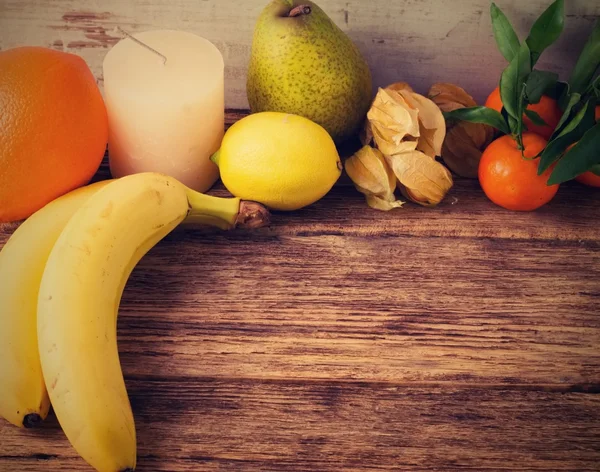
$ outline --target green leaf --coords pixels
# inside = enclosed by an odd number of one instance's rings
[[[528,102],[534,104],[538,103],[543,95],[549,90],[554,87],[558,79],[558,74],[552,72],[536,70],[533,70],[527,78],[526,91]]]
[[[530,53],[527,43],[522,43],[517,54],[501,75],[500,88],[501,100],[508,114],[514,118],[519,120],[519,104],[526,79],[531,70],[531,62]]]
[[[545,95],[556,100],[560,100],[562,96],[567,94],[569,90],[569,86],[566,82],[558,81],[551,86],[546,90]]]
[[[538,175],[540,175],[547,169],[557,160],[561,157],[564,152],[569,145],[581,139],[585,132],[593,126],[595,121],[593,107],[589,106],[589,102],[587,102],[567,124],[563,130],[559,133],[557,137],[552,139],[543,150],[538,168]]]
[[[555,42],[560,36],[563,30],[565,18],[564,9],[564,0],[555,0],[540,16],[533,25],[526,40],[531,52],[532,63],[535,64],[544,50]]]
[[[589,170],[591,172],[596,175],[600,176],[600,163],[592,166]]]
[[[551,140],[557,136],[561,133],[563,127],[569,118],[574,107],[579,103],[581,99],[581,95],[577,93],[573,93],[570,97],[569,101],[561,118],[558,123],[552,136],[551,135]]]
[[[547,124],[541,117],[538,113],[532,110],[526,109],[524,112],[527,117],[531,120],[531,122],[537,126],[547,126]]]
[[[490,9],[493,32],[498,48],[505,59],[510,63],[518,51],[520,46],[520,42],[510,22],[503,12],[497,7],[495,3],[492,3]]]
[[[509,115],[508,118],[508,123],[509,129],[512,134],[517,135],[519,134],[518,127],[519,129],[519,120]],[[521,122],[521,128],[523,128],[523,123],[521,119],[520,124]]]
[[[505,122],[508,123],[511,118],[508,114],[505,108],[503,107],[501,111],[501,114]],[[510,127],[509,125],[509,129],[510,131]]]
[[[521,94],[519,98],[518,105],[518,117],[519,117],[516,121],[516,125],[510,127],[516,135],[515,139],[519,148],[524,156],[524,150],[522,136],[523,132],[528,129],[523,119],[524,113],[526,110],[526,88],[524,83],[521,89]],[[512,121],[515,118],[510,117]]]
[[[597,20],[595,26],[586,43],[571,74],[569,81],[571,92],[583,94],[588,86],[600,64],[600,20]]]
[[[510,130],[501,114],[495,110],[482,106],[481,106],[467,108],[457,109],[450,112],[445,112],[444,117],[449,120],[454,120],[465,121],[473,123],[479,123],[491,126],[506,134],[510,134]]]
[[[600,98],[600,75],[598,75],[590,84],[588,88],[585,93],[593,96],[597,98]]]
[[[596,123],[598,124],[587,130],[581,139],[557,164],[548,181],[548,184],[559,184],[568,181],[589,170],[595,165],[600,163],[600,154],[598,151],[600,148],[600,123]]]

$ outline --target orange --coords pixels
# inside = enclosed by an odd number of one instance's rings
[[[600,187],[600,176],[590,171],[586,171],[575,178],[575,180],[585,185],[595,187]],[[596,122],[600,121],[600,104],[595,109],[595,118]],[[577,143],[573,143],[567,148],[566,152],[567,152]]]
[[[481,158],[478,172],[479,182],[487,197],[496,204],[509,210],[526,211],[532,211],[546,204],[554,197],[558,190],[558,185],[547,186],[547,181],[553,169],[548,169],[539,177],[537,173],[539,158],[533,159],[523,158],[513,137],[509,135],[505,135],[492,142],[484,151]],[[534,133],[527,132],[523,134],[524,155],[528,158],[534,157],[546,146],[547,142],[544,138]]]
[[[549,140],[555,128],[558,124],[562,115],[561,111],[556,100],[544,95],[538,104],[530,104],[526,109],[536,112],[548,124],[544,126],[540,126],[533,124],[529,118],[524,115],[523,121],[526,126],[528,131],[542,136],[544,139]],[[503,105],[501,99],[499,87],[496,87],[489,96],[486,101],[485,106],[501,112]]]
[[[79,56],[40,47],[21,47],[0,52],[0,165],[0,222],[16,221],[26,218],[49,202],[66,193],[89,182],[99,167],[106,148],[108,131],[108,125],[106,109],[95,79],[85,61]]]
[[[590,171],[588,171],[576,176],[575,180],[585,185],[595,187],[600,187],[600,176]],[[573,143],[566,149],[565,153],[569,151],[573,147],[578,143]],[[597,114],[600,107],[598,107],[596,109]],[[598,122],[598,117],[597,120]]]
[[[577,181],[585,185],[591,186],[594,187],[600,187],[600,176],[595,174],[590,171],[588,171],[576,177],[576,181]]]

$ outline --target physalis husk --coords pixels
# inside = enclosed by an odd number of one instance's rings
[[[460,121],[449,123],[445,139],[442,148],[441,156],[446,164],[452,171],[461,176],[471,178],[477,178],[479,164],[483,150],[490,144],[494,137],[494,129],[486,125]],[[476,106],[475,100],[463,89],[453,84],[443,83],[437,83],[432,86],[428,94],[431,99],[443,112],[447,112],[462,108]]]
[[[396,177],[388,165],[382,153],[378,150],[367,145],[345,161],[345,168],[348,175],[352,180],[357,190],[364,194],[368,205],[372,208],[385,211],[400,207],[405,203],[397,200],[394,194],[396,187]]]
[[[434,206],[441,201],[453,185],[453,180],[451,174],[446,167],[432,158],[419,151],[411,151],[385,157],[393,171],[400,184],[399,188],[404,195],[411,200],[424,206]]]
[[[441,201],[453,184],[450,172],[440,163],[434,159],[441,154],[446,130],[444,118],[438,106],[427,98],[414,92],[410,86],[402,81],[384,88],[380,88],[367,115],[367,122],[361,136],[363,144],[373,143],[384,156],[389,168],[397,180],[397,185],[405,196],[415,202],[425,206],[435,205]]]

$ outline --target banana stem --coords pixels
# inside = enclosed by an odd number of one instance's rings
[[[187,196],[190,209],[186,218],[185,222],[193,224],[209,224],[225,230],[235,227],[240,208],[240,198],[223,198],[206,195],[187,188]]]
[[[230,198],[223,198],[206,195],[187,188],[187,196],[190,209],[184,222],[188,224],[197,224],[213,226],[225,230],[240,227],[251,229],[259,228],[270,224],[270,213],[264,206],[256,202],[242,201],[238,197]]]
[[[240,210],[236,220],[236,226],[250,229],[254,229],[270,225],[270,212],[262,205],[256,202],[244,201],[240,201]]]
[[[184,221],[184,224],[191,225],[198,225],[214,227],[223,230],[228,230],[233,228],[233,226],[227,222],[217,217],[196,213],[192,214],[190,213]]]

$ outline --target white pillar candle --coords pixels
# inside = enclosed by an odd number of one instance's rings
[[[197,191],[204,192],[212,186],[218,177],[218,169],[208,158],[219,149],[224,133],[224,63],[220,51],[208,40],[187,32],[170,30],[140,32],[132,36],[165,57],[167,62],[159,55],[130,38],[123,39],[108,52],[103,63],[105,101],[109,120],[109,161],[112,175],[117,178],[134,173],[152,171],[168,174]]]

